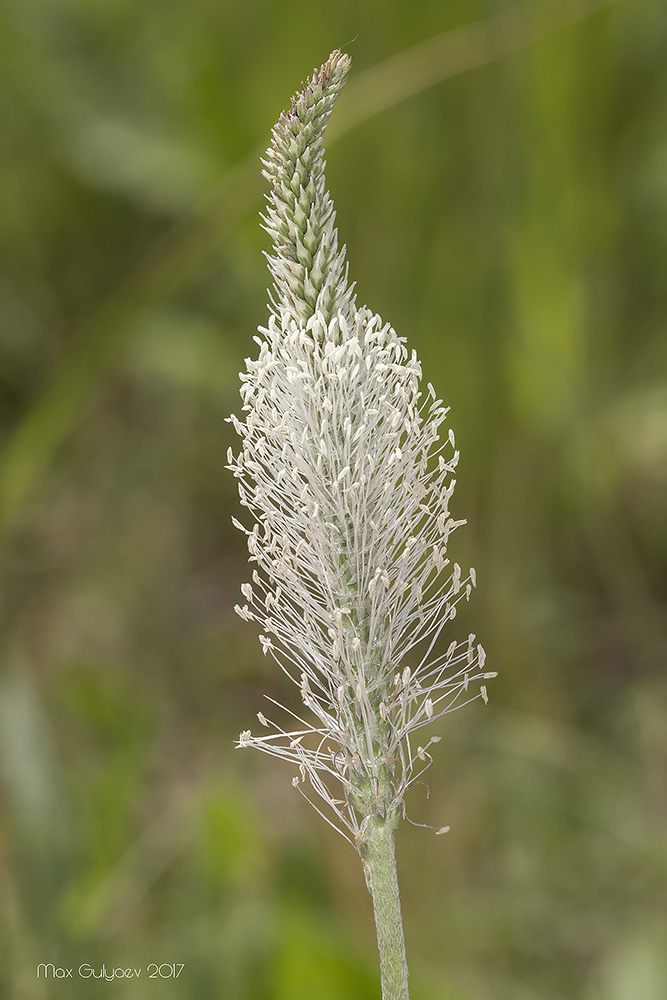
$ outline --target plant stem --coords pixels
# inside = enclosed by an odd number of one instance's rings
[[[382,994],[383,1000],[409,1000],[408,975],[394,845],[394,830],[392,824],[372,817],[365,832],[365,840],[361,851],[366,880],[373,902],[381,969]]]

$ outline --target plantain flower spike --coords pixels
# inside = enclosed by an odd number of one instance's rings
[[[262,165],[270,190],[263,222],[274,243],[267,261],[274,281],[268,325],[260,328],[258,360],[247,359],[241,389],[243,418],[229,417],[242,441],[239,455],[228,452],[228,466],[239,481],[240,500],[252,516],[251,528],[233,521],[246,534],[253,581],[242,586],[244,601],[236,613],[260,626],[263,652],[271,655],[300,690],[303,716],[275,702],[277,722],[258,712],[260,734],[242,731],[237,746],[252,746],[294,764],[293,785],[363,854],[364,835],[370,821],[394,828],[404,813],[404,794],[429,766],[437,734],[418,742],[416,734],[461,704],[486,695],[485,651],[472,634],[443,651],[437,640],[475,585],[475,572],[450,563],[446,552],[451,533],[465,521],[453,519],[449,509],[458,457],[453,431],[441,432],[448,411],[430,384],[423,394],[421,364],[393,329],[367,307],[358,308],[335,224],[335,209],[326,187],[323,133],[350,66],[349,57],[336,50],[280,116]]]

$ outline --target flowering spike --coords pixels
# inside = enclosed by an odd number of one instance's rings
[[[241,438],[241,453],[228,459],[244,504],[256,523],[251,529],[235,522],[246,535],[250,557],[257,568],[241,592],[248,602],[236,612],[260,625],[263,653],[270,653],[299,689],[304,718],[281,706],[284,727],[258,713],[265,735],[240,734],[238,746],[252,746],[295,764],[299,774],[292,782],[306,798],[324,801],[326,818],[365,855],[379,824],[393,828],[404,813],[404,794],[432,762],[427,750],[439,737],[413,750],[410,735],[481,693],[486,702],[483,646],[474,644],[475,635],[440,652],[436,640],[477,581],[473,569],[467,575],[446,556],[449,535],[461,524],[449,514],[457,456],[454,433],[441,431],[448,412],[431,385],[422,393],[420,362],[390,326],[366,307],[357,308],[347,277],[344,248],[339,250],[333,205],[325,185],[322,139],[325,127],[349,68],[349,57],[335,51],[279,118],[263,167],[271,186],[264,223],[275,244],[268,261],[274,280],[273,311],[259,338],[259,357],[247,360],[241,390],[244,419],[231,418]]]

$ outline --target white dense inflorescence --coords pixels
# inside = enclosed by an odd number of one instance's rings
[[[349,58],[336,51],[281,116],[264,163],[271,186],[265,223],[274,240],[272,315],[257,340],[261,352],[241,376],[244,420],[230,417],[243,442],[238,457],[229,452],[229,466],[239,481],[240,502],[254,515],[251,529],[235,522],[246,534],[251,561],[257,564],[237,614],[261,626],[260,642],[300,689],[305,717],[279,705],[283,725],[257,714],[264,734],[241,733],[238,746],[254,746],[297,765],[293,781],[330,823],[360,847],[371,815],[394,825],[404,813],[404,793],[429,765],[434,735],[419,746],[414,734],[462,703],[486,695],[483,649],[473,635],[441,652],[436,642],[462,599],[468,600],[475,583],[474,569],[465,574],[446,557],[449,536],[460,524],[449,512],[458,457],[453,432],[440,436],[447,411],[431,386],[422,394],[420,363],[390,326],[365,307],[357,309],[347,278],[344,248],[338,251],[333,204],[325,189],[322,133],[348,70]],[[309,796],[309,787],[322,800],[323,810]]]

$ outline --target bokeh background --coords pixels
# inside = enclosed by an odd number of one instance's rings
[[[429,798],[417,787],[408,805],[414,822],[452,826],[447,838],[403,823],[398,848],[413,1000],[663,1000],[667,993],[667,701],[665,603],[667,593],[667,12],[663,0],[531,0],[512,8],[501,0],[336,0],[0,0],[0,451],[2,828],[0,982],[11,1000],[112,997],[121,1000],[369,1000],[380,997],[372,915],[357,856],[294,793],[289,768],[232,744],[240,729],[252,726],[264,693],[292,699],[250,627],[231,611],[248,572],[243,541],[229,520],[240,511],[224,454],[234,435],[225,417],[238,407],[238,372],[267,313],[259,158],[272,124],[302,79],[336,47],[349,48],[354,71],[330,126],[329,179],[359,296],[406,336],[447,403],[462,453],[454,513],[470,522],[452,541],[451,556],[477,567],[480,587],[457,633],[477,632],[498,672],[488,709],[478,702],[443,722]],[[38,962],[144,969],[139,981],[38,980]],[[186,963],[179,979],[148,980],[151,963]]]

